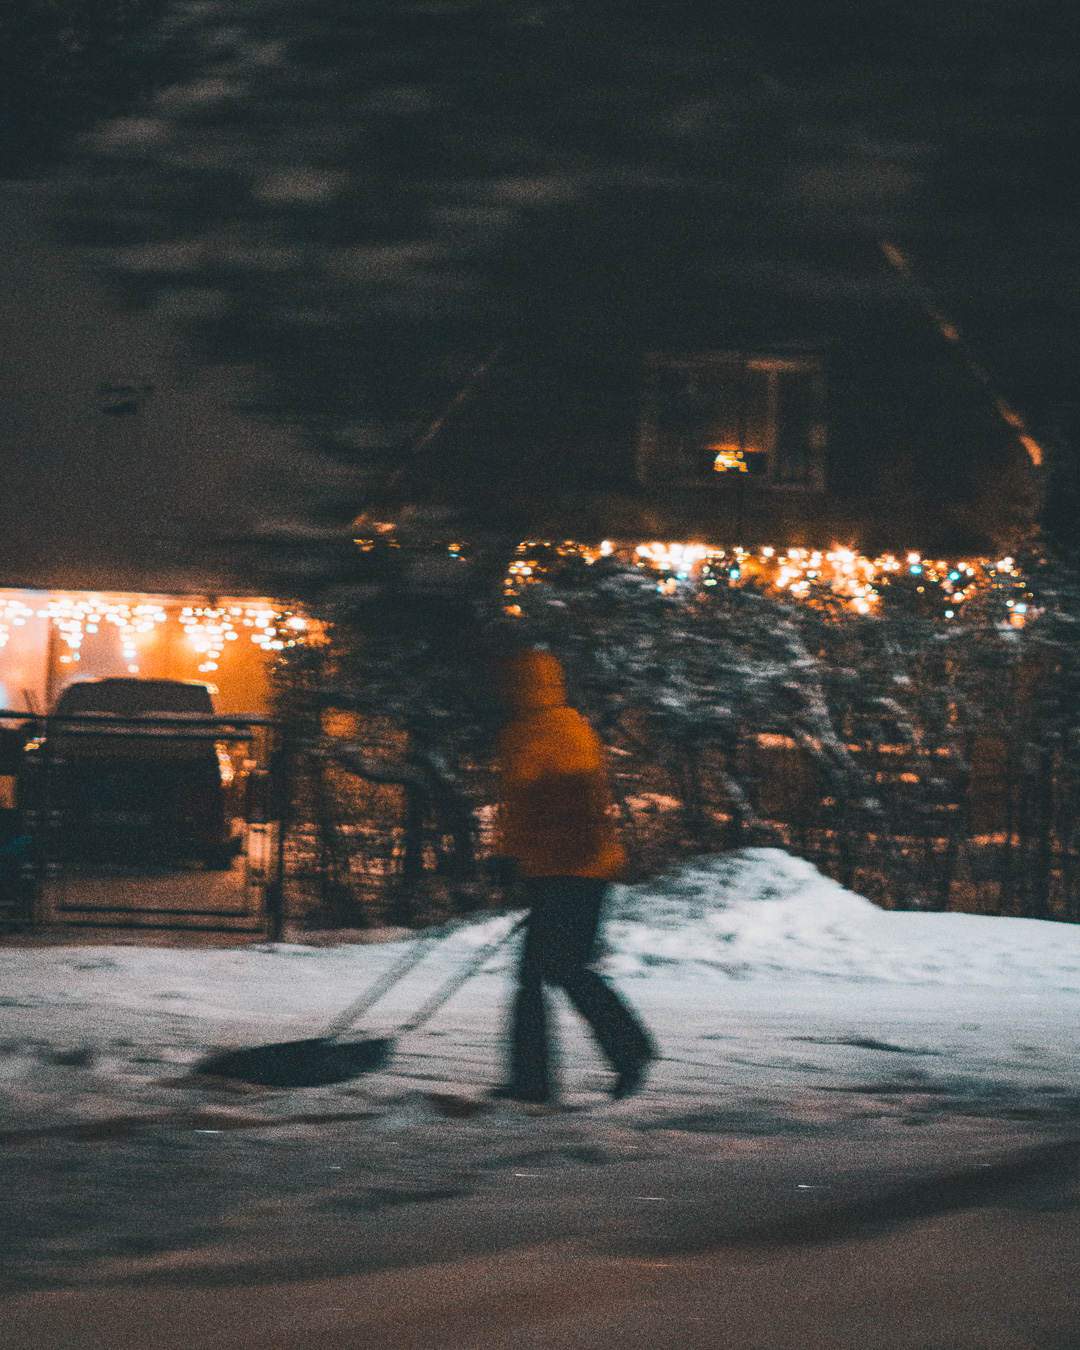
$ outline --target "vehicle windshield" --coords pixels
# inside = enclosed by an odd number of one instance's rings
[[[136,679],[115,678],[75,683],[63,691],[55,707],[57,714],[105,713],[121,717],[159,714],[213,716],[214,710],[209,690],[203,685],[170,680]]]

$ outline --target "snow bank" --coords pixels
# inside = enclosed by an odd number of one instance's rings
[[[604,970],[619,980],[648,981],[650,1002],[687,1007],[692,986],[709,1001],[708,985],[735,979],[822,989],[861,984],[988,988],[1011,994],[1080,994],[1080,926],[1034,920],[953,914],[885,912],[819,873],[812,864],[775,849],[752,849],[695,860],[664,879],[615,889],[605,931]],[[0,1013],[8,1033],[31,1033],[45,1014],[76,1031],[92,1006],[96,1020],[121,1032],[134,1016],[143,1018],[147,1034],[176,1039],[182,1027],[214,1022],[233,1040],[281,1022],[312,1035],[404,953],[401,941],[320,946],[286,943],[219,950],[129,946],[0,949]],[[422,963],[382,1002],[374,1016],[392,1026],[487,944],[510,931],[518,915],[501,915],[460,928],[428,946]],[[494,1007],[504,1000],[481,978],[454,997],[455,1016],[472,1005]],[[504,982],[517,957],[514,939],[484,964]]]
[[[606,934],[609,951],[604,969],[618,977],[647,977],[675,964],[700,975],[717,974],[739,978],[804,976],[926,985],[997,985],[1006,990],[1026,986],[1044,991],[1080,992],[1080,926],[1036,920],[946,913],[901,913],[882,910],[818,872],[812,864],[776,849],[761,848],[695,860],[663,880],[616,889]]]

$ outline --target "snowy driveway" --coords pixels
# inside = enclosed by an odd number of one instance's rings
[[[206,1046],[314,1034],[397,954],[398,944],[193,949],[71,946],[0,949],[0,1140],[6,1176],[1,1227],[9,1292],[180,1281],[201,1283],[356,1275],[555,1242],[602,1254],[686,1252],[772,1225],[799,1222],[859,1195],[863,1204],[941,1173],[970,1177],[1021,1153],[1080,1136],[1080,930],[1066,925],[965,916],[885,914],[777,850],[757,850],[687,868],[664,884],[620,893],[609,928],[607,968],[656,1034],[663,1055],[641,1096],[613,1105],[605,1095],[607,1074],[569,1011],[562,1029],[566,1111],[540,1113],[483,1101],[483,1088],[499,1080],[501,1016],[508,992],[509,954],[463,989],[429,1026],[405,1039],[387,1071],[338,1087],[285,1092],[232,1090],[188,1076]],[[459,962],[510,918],[466,927],[436,949],[364,1026],[387,1031]]]

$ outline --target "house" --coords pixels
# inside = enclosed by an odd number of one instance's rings
[[[955,328],[918,287],[876,253],[864,266],[872,281],[856,301],[793,305],[764,294],[753,304],[714,286],[686,313],[674,305],[615,336],[607,348],[550,342],[503,355],[441,429],[412,470],[412,489],[453,500],[482,526],[510,517],[524,534],[556,537],[693,539],[720,544],[827,547],[836,541],[866,554],[913,549],[929,554],[996,554],[1010,549],[1033,528],[1041,497],[1041,451]]]
[[[45,218],[49,199],[40,184],[0,183],[0,453],[4,484],[0,497],[0,705],[19,712],[46,709],[72,679],[131,674],[207,681],[216,687],[219,712],[266,710],[268,653],[297,634],[285,627],[292,616],[266,595],[266,560],[258,552],[259,523],[282,515],[282,484],[305,466],[287,431],[235,415],[182,361],[163,323],[129,308],[51,237]]]
[[[1040,475],[1034,443],[924,292],[875,249],[850,297],[789,296],[775,286],[746,286],[726,275],[697,287],[661,279],[627,320],[581,338],[572,315],[504,348],[395,476],[386,521],[409,502],[435,530],[529,536],[698,539],[704,542],[824,547],[837,542],[865,553],[914,549],[935,554],[1007,552],[1032,527],[1039,504]],[[0,184],[0,304],[9,319],[0,338],[0,441],[8,490],[0,496],[0,587],[214,598],[275,593],[275,577],[340,571],[350,544],[346,518],[320,543],[295,533],[293,554],[282,559],[285,537],[323,487],[329,461],[308,453],[288,429],[239,415],[186,363],[164,318],[134,312],[49,239],[47,195],[39,184]],[[347,470],[333,489],[348,501]]]

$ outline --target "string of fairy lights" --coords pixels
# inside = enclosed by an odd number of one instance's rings
[[[57,660],[63,667],[77,667],[82,658],[82,649],[88,638],[111,625],[117,630],[122,661],[129,675],[141,674],[147,649],[160,627],[177,621],[193,657],[200,657],[196,670],[205,675],[219,670],[229,645],[247,638],[266,653],[278,653],[303,641],[310,622],[294,610],[283,610],[265,602],[176,606],[159,598],[111,597],[94,594],[51,595],[44,602],[28,603],[26,593],[0,594],[0,648],[5,647],[17,631],[35,619],[48,621],[56,631],[61,647]]]
[[[616,557],[654,576],[659,593],[672,595],[684,586],[753,586],[775,595],[818,606],[837,606],[865,616],[879,612],[888,592],[901,595],[927,616],[960,621],[978,600],[997,599],[1006,622],[1019,629],[1039,613],[1029,581],[1012,556],[998,558],[934,559],[913,551],[870,558],[847,548],[710,547],[704,544],[656,541],[634,544],[607,540],[598,545],[536,539],[521,542],[505,579],[506,612],[518,616],[521,591],[573,557],[589,565],[604,557]],[[231,645],[246,639],[268,654],[280,653],[311,638],[311,621],[302,614],[265,602],[178,605],[162,597],[108,596],[90,593],[52,594],[43,602],[31,592],[0,592],[0,650],[34,618],[52,623],[62,648],[57,659],[61,666],[78,668],[86,639],[110,625],[116,628],[123,664],[129,674],[140,675],[149,640],[161,626],[178,621],[201,675],[218,671]],[[469,548],[461,542],[448,545],[449,554],[463,559]]]
[[[634,545],[606,541],[595,547],[571,541],[531,540],[521,543],[506,579],[507,613],[521,614],[517,600],[526,585],[543,580],[547,573],[571,557],[589,564],[611,555],[654,575],[659,593],[672,594],[684,586],[754,586],[774,595],[805,603],[837,607],[867,616],[879,612],[887,593],[902,597],[909,607],[945,621],[961,620],[976,600],[1000,600],[1005,622],[1019,629],[1038,613],[1028,579],[1011,555],[999,558],[931,559],[916,551],[867,557],[843,546],[825,550],[763,546],[753,549],[740,547],[718,548],[694,543],[648,542]]]

